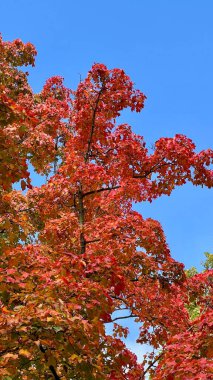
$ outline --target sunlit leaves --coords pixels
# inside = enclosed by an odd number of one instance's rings
[[[96,63],[74,93],[65,87],[62,78],[57,76],[48,79],[40,93],[34,95],[27,81],[27,76],[19,66],[34,64],[35,48],[30,44],[24,44],[19,40],[10,43],[0,40],[1,69],[0,80],[1,91],[0,100],[0,248],[1,252],[0,287],[0,332],[2,336],[0,346],[0,376],[5,379],[45,379],[51,377],[58,379],[104,379],[143,380],[147,370],[126,347],[123,339],[128,336],[128,329],[122,327],[120,318],[113,316],[117,313],[124,318],[133,318],[140,328],[138,343],[148,343],[162,352],[150,355],[148,365],[154,379],[183,379],[183,365],[187,365],[187,379],[206,378],[197,376],[209,373],[211,354],[209,331],[212,326],[210,317],[212,281],[209,271],[186,278],[182,264],[172,259],[160,222],[144,218],[132,209],[132,202],[150,201],[164,194],[170,195],[175,186],[183,185],[186,181],[211,187],[213,183],[211,167],[213,155],[210,149],[196,154],[193,142],[183,135],[159,139],[155,144],[153,152],[149,152],[142,137],[134,133],[128,124],[119,125],[117,118],[123,109],[128,108],[139,113],[144,107],[145,95],[134,87],[133,83],[123,70],[117,69],[110,70],[104,65]],[[38,173],[45,174],[50,177],[43,186],[32,188],[28,169],[29,161]],[[106,335],[107,323],[113,324],[113,336]],[[16,181],[22,190],[11,190]],[[196,303],[193,316],[187,310]]]

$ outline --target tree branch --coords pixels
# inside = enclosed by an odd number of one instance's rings
[[[53,375],[55,379],[56,380],[60,380],[60,377],[58,376],[56,371],[53,365],[50,365],[49,368]]]
[[[164,352],[160,352],[162,353],[156,357],[153,361],[147,368],[140,377],[139,380],[143,380],[145,375],[146,375],[156,362],[163,356]]]
[[[117,317],[108,322],[104,322],[107,323],[111,323],[117,320],[125,319],[132,318],[137,318],[137,315],[131,314],[130,315],[119,317]]]
[[[0,352],[0,357],[4,355],[9,352],[15,352],[19,350],[21,348],[16,346],[14,347],[9,347],[1,351]]]
[[[53,173],[56,174],[57,170],[57,165],[58,157],[57,159],[58,144],[58,140],[59,140],[58,136],[56,136],[55,143],[55,148],[54,146],[55,152],[55,156],[53,166]]]
[[[172,166],[176,165],[176,161],[172,162],[163,162],[165,159],[165,157],[163,157],[160,161],[151,167],[150,170],[149,170],[143,174],[135,174],[133,171],[133,178],[145,178],[149,175],[155,172],[155,170],[156,170],[162,167],[170,165],[171,166]],[[161,164],[162,161],[163,163]]]
[[[102,86],[99,92],[96,100],[94,109],[93,110],[92,122],[90,134],[89,138],[88,143],[87,151],[85,155],[85,163],[88,160],[91,148],[92,138],[94,133],[95,125],[95,120],[98,107],[98,104],[100,100],[100,98],[104,88],[104,83],[102,83]]]
[[[94,242],[98,242],[101,240],[98,238],[96,239],[91,240],[87,241],[86,239],[85,244],[89,244]]]
[[[105,188],[101,188],[97,190],[90,191],[83,194],[83,197],[85,197],[85,196],[101,192],[105,191],[109,191],[117,189],[121,187],[122,186],[118,185],[117,186]]]
[[[49,368],[53,375],[55,380],[60,380],[60,378],[57,373],[53,365],[49,365]],[[48,361],[48,359],[46,353],[47,350],[42,346],[42,344],[39,345],[40,350],[44,355],[45,356],[45,360]]]
[[[83,228],[84,224],[84,215],[85,209],[84,211],[83,197],[82,188],[80,184],[80,189],[78,193],[79,212],[79,223],[81,228]],[[80,253],[83,254],[85,253],[86,247],[86,240],[85,240],[83,232],[81,232],[80,235]]]

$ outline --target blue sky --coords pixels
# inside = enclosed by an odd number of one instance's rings
[[[17,38],[34,43],[38,51],[36,68],[30,70],[30,83],[35,91],[39,91],[47,78],[53,75],[63,75],[68,86],[75,89],[81,74],[83,78],[94,62],[104,63],[111,68],[116,67],[123,68],[131,77],[135,83],[147,96],[146,106],[141,114],[123,113],[123,120],[131,125],[136,132],[144,135],[149,147],[161,136],[172,136],[176,133],[183,133],[193,139],[199,150],[213,146],[213,130],[212,97],[213,79],[212,73],[213,61],[213,26],[212,22],[213,6],[212,0],[148,0],[110,0],[106,1],[90,0],[60,0],[9,0],[0,2],[1,24],[0,28],[4,39],[9,40]],[[192,265],[199,266],[204,251],[213,252],[212,226],[213,204],[213,191],[187,185],[178,189],[169,197],[164,196],[151,204],[137,205],[137,209],[146,217],[150,216],[159,220],[163,225],[173,256],[188,267]]]
[[[0,28],[4,39],[9,40],[17,38],[34,43],[38,51],[36,68],[30,71],[30,83],[35,91],[39,91],[47,78],[53,75],[62,75],[69,87],[76,88],[81,74],[83,78],[94,62],[102,62],[111,68],[116,67],[123,68],[131,77],[135,83],[147,96],[145,109],[140,115],[127,112],[123,113],[123,120],[131,125],[136,132],[144,135],[149,147],[161,136],[172,136],[176,133],[185,134],[194,140],[198,150],[213,147],[213,124],[212,101],[213,77],[212,73],[213,61],[213,25],[212,21],[213,7],[213,0],[109,0],[105,1],[87,0],[9,0],[0,2],[1,24]],[[152,217],[160,221],[164,229],[173,257],[189,266],[199,266],[204,251],[213,252],[212,226],[213,204],[213,190],[195,187],[188,185],[178,189],[169,197],[164,196],[150,204],[137,205],[137,209],[145,217]],[[140,351],[134,344],[135,328],[128,344],[135,350]]]

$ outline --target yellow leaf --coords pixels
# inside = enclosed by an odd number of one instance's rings
[[[31,354],[28,350],[24,349],[20,349],[19,352],[19,354],[28,358],[32,357],[31,356]]]
[[[76,363],[76,361],[80,363],[82,360],[83,359],[79,356],[75,354],[72,354],[69,359],[72,361],[75,361]]]

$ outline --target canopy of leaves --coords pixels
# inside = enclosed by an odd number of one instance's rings
[[[170,195],[174,188],[190,181],[195,185],[213,187],[213,174],[210,166],[213,161],[213,151],[209,149],[196,153],[194,142],[182,135],[158,139],[150,155],[142,137],[133,133],[129,125],[116,123],[121,111],[126,108],[139,112],[143,109],[146,96],[140,91],[135,89],[129,77],[120,69],[109,69],[102,64],[95,64],[75,92],[65,88],[62,77],[53,77],[48,80],[39,94],[34,94],[27,81],[27,73],[21,70],[21,66],[34,65],[35,48],[18,40],[6,42],[0,39],[0,266],[0,377],[5,380],[12,379],[80,379],[143,380],[148,373],[156,380],[212,379],[212,260],[208,255],[205,272],[186,278],[183,266],[172,258],[160,223],[151,219],[145,219],[131,208],[133,202],[151,201],[164,194]],[[123,318],[133,318],[140,326],[139,343],[149,343],[155,350],[139,364],[135,354],[128,350],[122,338],[127,336],[128,331],[119,324],[119,318],[114,317],[115,311],[123,311]],[[40,174],[49,174],[49,179],[45,185],[32,188],[28,168],[30,162]],[[195,318],[191,318],[187,307],[196,301],[199,311]],[[105,329],[107,323],[113,324],[113,335],[107,335]],[[20,181],[22,191],[13,190],[13,184]]]

